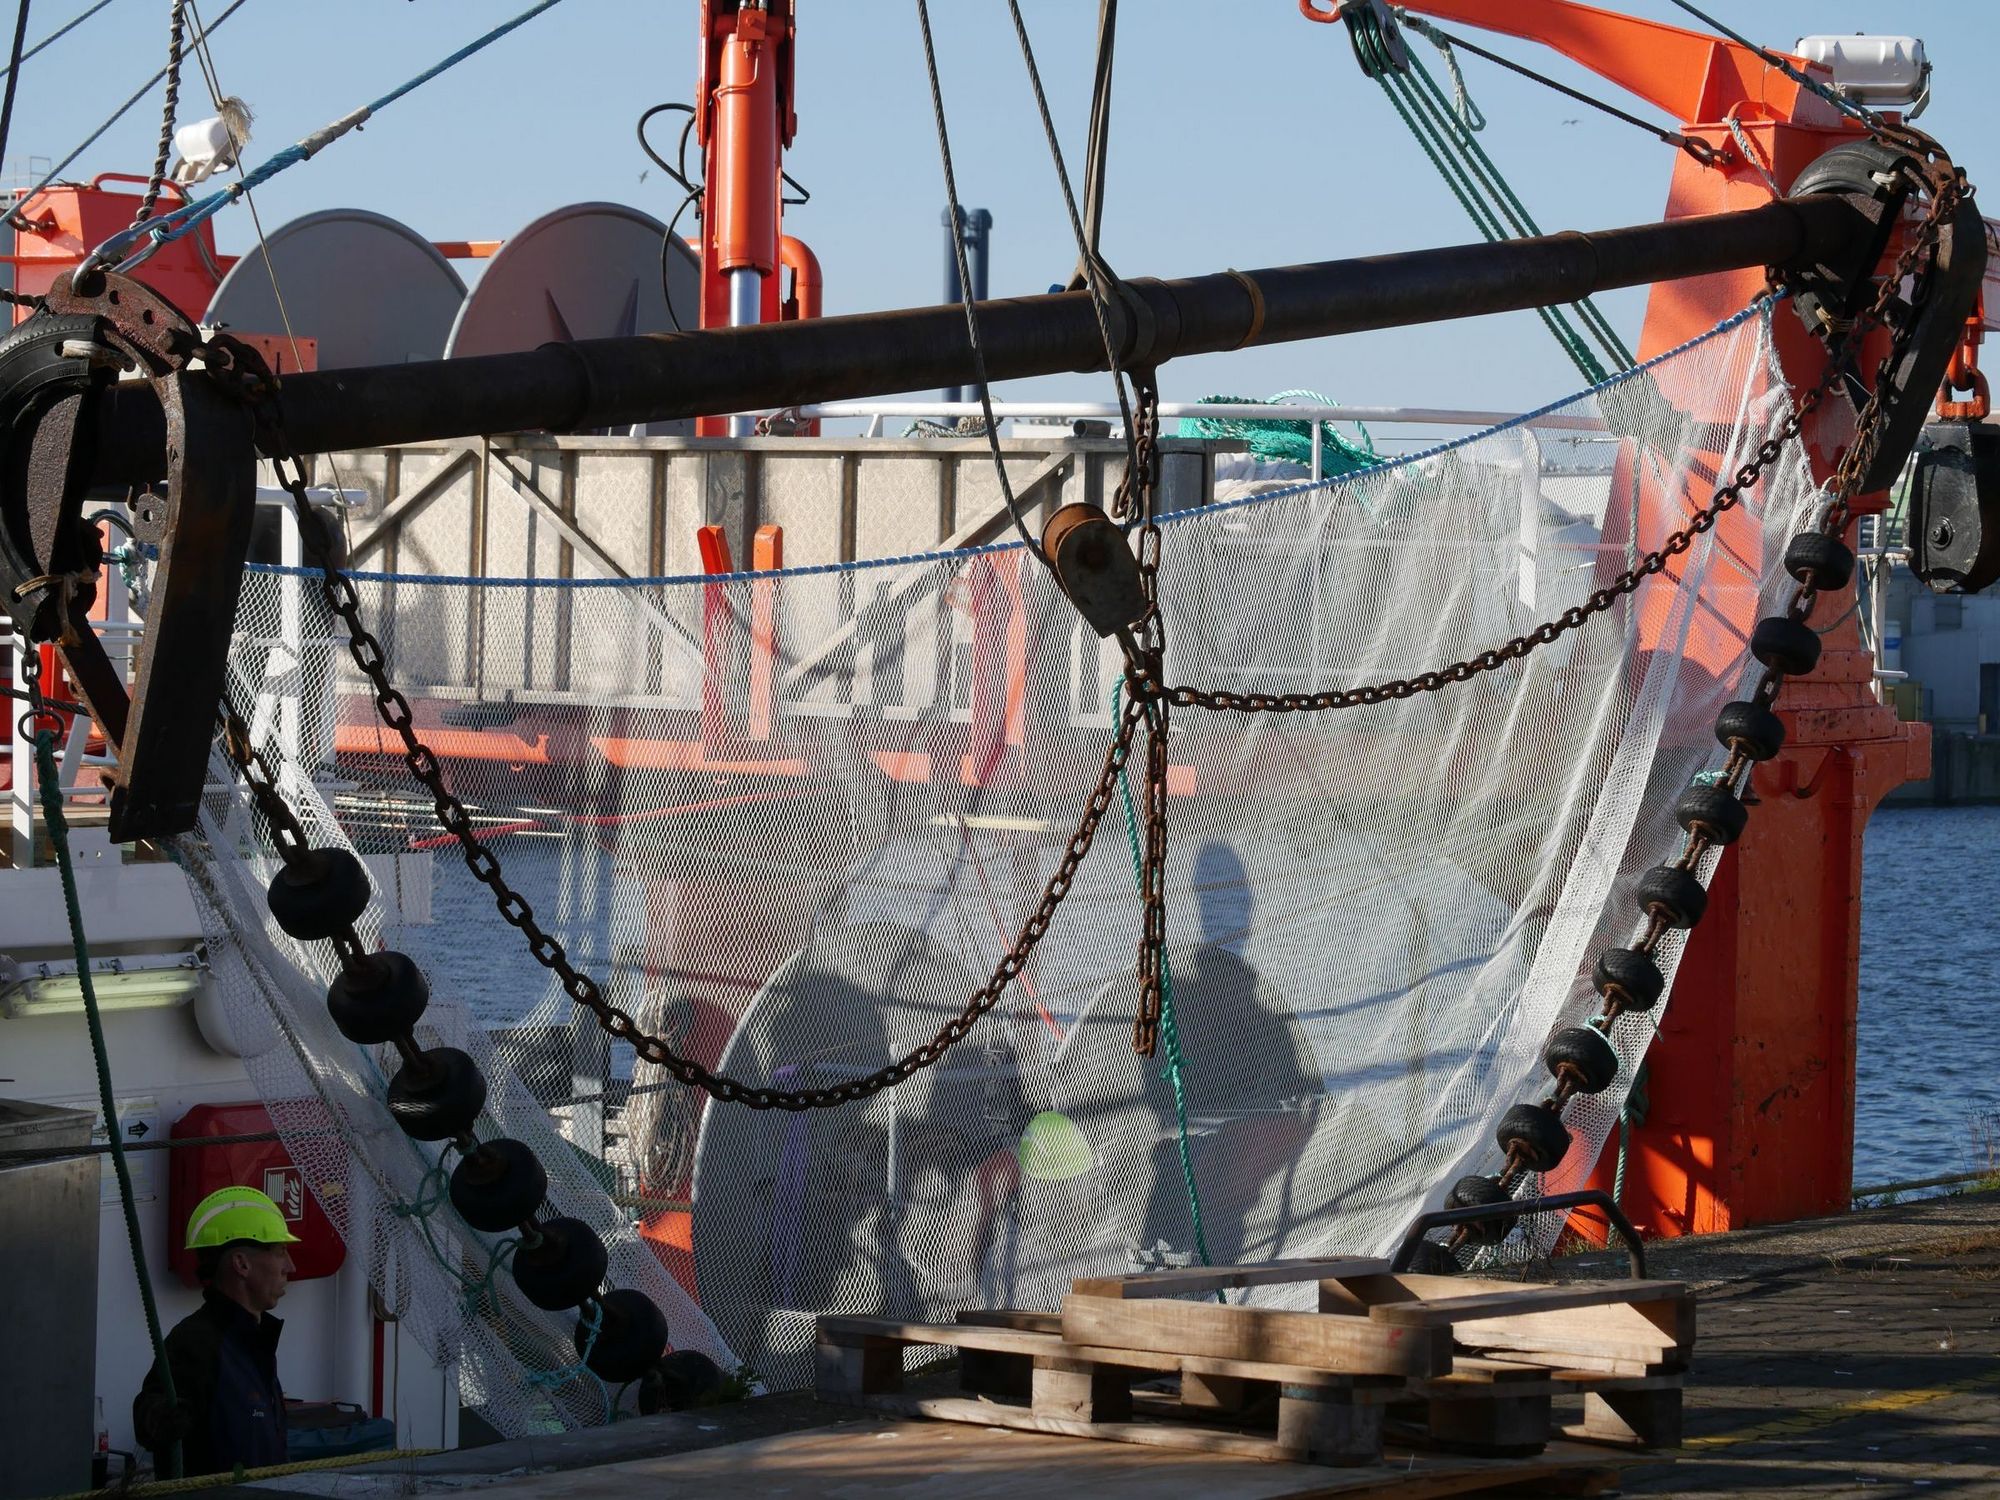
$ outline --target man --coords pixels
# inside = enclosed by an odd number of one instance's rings
[[[163,1342],[176,1393],[170,1402],[156,1360],[133,1404],[134,1426],[140,1442],[154,1453],[157,1471],[163,1473],[168,1449],[178,1439],[183,1477],[284,1463],[288,1455],[283,1401],[274,1355],[283,1324],[269,1312],[283,1296],[294,1266],[287,1246],[298,1242],[272,1199],[250,1187],[227,1187],[208,1196],[193,1210],[187,1228],[186,1247],[197,1252],[197,1271],[204,1285],[204,1304],[175,1327]]]

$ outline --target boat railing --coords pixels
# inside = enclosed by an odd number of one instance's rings
[[[1328,422],[1481,429],[1506,424],[1611,437],[1604,419],[1571,411],[1525,414],[1501,411],[1388,405],[1346,406],[1331,403],[1281,402],[1166,401],[1158,405],[1162,421],[1186,419],[1312,422],[1310,478],[1324,478],[1324,434],[1318,424]],[[985,419],[988,408],[974,401],[857,400],[813,404],[788,412],[765,413],[769,417],[792,416],[808,420],[860,419],[865,422],[862,437],[884,437],[885,424],[892,419],[943,424]],[[1119,423],[1122,412],[1115,402],[998,400],[990,403],[991,414],[998,423],[1012,423],[1017,437],[1027,425],[1066,425],[1077,431],[1079,424]]]

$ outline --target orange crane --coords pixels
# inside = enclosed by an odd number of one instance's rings
[[[1873,692],[1874,668],[1851,612],[1828,632],[1818,670],[1788,689],[1780,713],[1788,733],[1782,754],[1757,768],[1752,787],[1761,804],[1741,842],[1724,851],[1710,886],[1709,914],[1690,936],[1670,1006],[1649,1054],[1649,1108],[1631,1136],[1622,1204],[1643,1233],[1666,1237],[1845,1211],[1851,1202],[1862,832],[1873,810],[1894,787],[1929,774],[1930,727],[1901,721]],[[1680,132],[1711,150],[1678,155],[1663,217],[1670,220],[1756,206],[1783,189],[1833,145],[1863,137],[1851,118],[1754,49],[1729,40],[1566,0],[1409,0],[1406,10],[1546,45],[1672,117]],[[1642,361],[1703,333],[1765,290],[1762,272],[1744,269],[1654,284],[1637,353]],[[1682,648],[1694,668],[1733,673],[1754,622],[1710,613]],[[1816,384],[1826,351],[1795,316],[1774,319],[1779,366],[1793,391]],[[1692,497],[1657,493],[1644,497],[1632,522],[1642,548],[1681,522]],[[1767,566],[1758,522],[1737,511],[1717,528],[1719,544],[1754,573]],[[1843,434],[1824,422],[1806,433],[1818,477],[1831,475]],[[1952,372],[1960,387],[1973,385],[1976,316]],[[1301,13],[1318,23],[1344,20],[1341,3],[1299,0]],[[1640,649],[1662,646],[1663,618],[1648,618],[1641,596]],[[1589,1185],[1609,1188],[1611,1164],[1600,1161]],[[1886,493],[1858,502],[1857,513],[1881,512]],[[1674,391],[1676,402],[1699,404],[1701,392]],[[1816,65],[1785,57],[1808,77]]]

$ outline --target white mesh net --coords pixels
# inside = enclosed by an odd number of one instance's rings
[[[1104,761],[1119,663],[1021,551],[998,550],[712,581],[454,582],[366,575],[361,594],[425,738],[543,924],[649,1030],[720,1073],[786,1088],[863,1076],[932,1037],[992,969],[1039,898]],[[1660,579],[1517,664],[1408,700],[1320,715],[1176,714],[1170,761],[1169,949],[1185,1061],[1191,1159],[1209,1255],[1217,1262],[1388,1248],[1460,1172],[1498,1167],[1492,1130],[1508,1105],[1538,1095],[1544,1039],[1594,1013],[1590,957],[1633,931],[1632,883],[1677,848],[1673,795],[1720,756],[1710,726],[1735,689],[1772,561],[1821,497],[1789,450],[1735,514]],[[494,1128],[537,1145],[561,1210],[591,1219],[614,1243],[613,1278],[657,1297],[680,1344],[746,1363],[774,1387],[805,1383],[815,1314],[862,1311],[938,1319],[966,1306],[1052,1307],[1073,1277],[1190,1260],[1197,1249],[1171,1087],[1131,1046],[1138,908],[1131,855],[1115,811],[1023,979],[944,1061],[866,1102],[802,1115],[718,1105],[609,1049],[497,914],[407,776],[307,579],[266,570],[246,582],[232,681],[310,827],[367,855],[382,897],[378,937],[426,966],[439,1036],[461,1045],[488,1027]],[[1605,436],[1511,426],[1370,473],[1173,516],[1160,577],[1173,681],[1285,692],[1353,686],[1469,658],[1569,609],[1658,541],[1777,428],[1788,406],[1755,313],[1566,409],[1605,420]],[[236,790],[224,789],[188,859],[204,873],[221,970],[246,1017],[266,1018],[255,1068],[286,1134],[347,1188],[332,1211],[394,1303],[464,1363],[467,1397],[499,1426],[602,1419],[588,1376],[548,1390],[521,1375],[570,1361],[567,1323],[503,1302],[507,1316],[464,1311],[463,1288],[394,1205],[418,1201],[427,1164],[379,1107],[382,1066],[338,1038],[323,1015],[324,958],[273,934],[260,895],[270,863]],[[1620,1082],[1569,1110],[1578,1143],[1547,1187],[1576,1186],[1597,1156],[1655,1021],[1619,1022]],[[444,1211],[429,1222],[476,1277],[491,1249]]]

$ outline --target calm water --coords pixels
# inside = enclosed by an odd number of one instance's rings
[[[1926,808],[1881,809],[1868,826],[1864,848],[1864,913],[1861,954],[1855,1174],[1858,1186],[1985,1167],[2000,1145],[2000,1031],[1994,1027],[1996,999],[2000,999],[2000,807]]]
[[[1856,1182],[1863,1186],[1985,1167],[2000,1148],[2000,1039],[1993,1013],[2000,990],[2000,807],[1883,809],[1867,828],[1860,985]],[[458,993],[475,995],[474,1010],[491,1026],[564,1019],[568,1004],[533,980],[513,935],[493,920],[490,898],[454,858],[438,860],[435,926],[412,934],[429,960],[451,971]],[[637,894],[607,858],[563,859],[551,840],[515,838],[503,849],[510,879],[520,886],[586,970],[611,977],[613,995],[633,1005],[634,958],[605,939],[606,918],[643,928],[643,911],[625,909]],[[613,1070],[629,1074],[630,1053],[619,1047]],[[549,920],[567,906],[574,920]]]

